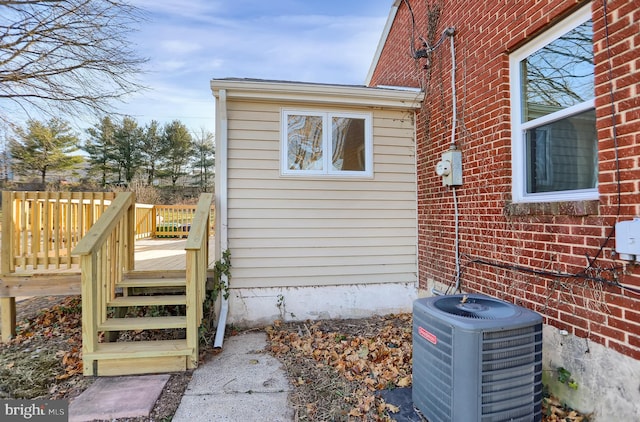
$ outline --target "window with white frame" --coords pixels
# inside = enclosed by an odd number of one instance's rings
[[[510,65],[512,117],[512,142],[513,202],[543,202],[598,199],[597,180],[598,172],[596,122],[594,103],[594,80],[593,35],[590,7],[585,7],[570,16],[531,42],[510,55]]]
[[[371,118],[370,114],[309,111],[289,110],[282,110],[282,146],[281,169],[283,175],[315,175],[369,177],[373,174],[373,162]]]

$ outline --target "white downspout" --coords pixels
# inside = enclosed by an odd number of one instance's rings
[[[216,180],[216,193],[217,201],[216,208],[217,222],[216,235],[219,236],[219,249],[215,256],[219,256],[228,249],[228,213],[227,206],[228,194],[227,190],[228,184],[227,176],[228,170],[228,165],[227,161],[228,155],[228,135],[227,131],[228,127],[227,106],[226,90],[220,89],[216,105],[216,113],[217,117],[216,122],[216,161],[217,165]],[[222,290],[220,313],[218,321],[214,343],[214,348],[221,348],[223,343],[229,306],[228,300],[225,296],[225,289]],[[228,287],[229,280],[226,275],[222,274],[220,279],[224,286]]]

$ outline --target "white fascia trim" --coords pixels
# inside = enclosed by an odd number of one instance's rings
[[[416,92],[420,92],[421,90],[420,88],[414,87],[402,86],[382,85],[376,85],[376,88],[386,89],[390,89],[407,91]]]
[[[424,92],[411,91],[398,89],[387,89],[356,86],[287,82],[262,81],[237,79],[212,79],[211,84],[212,93],[217,97],[220,90],[227,90],[227,99],[244,99],[256,101],[287,101],[301,103],[336,105],[345,105],[369,107],[377,107],[411,109],[419,109],[424,98]]]
[[[383,49],[386,42],[397,13],[401,0],[395,0],[393,3],[390,11],[384,28],[379,41],[371,64],[366,77],[365,81],[365,85],[369,86],[374,72],[380,58]]]

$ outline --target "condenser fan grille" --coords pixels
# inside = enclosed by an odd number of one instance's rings
[[[467,318],[480,319],[500,319],[513,317],[517,312],[513,307],[509,306],[502,302],[488,298],[469,298],[465,296],[452,296],[448,297],[442,297],[434,303],[435,307],[446,313]]]

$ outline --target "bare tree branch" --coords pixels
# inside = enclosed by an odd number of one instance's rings
[[[10,102],[25,110],[33,109],[50,116],[57,116],[61,114],[76,115],[81,112],[91,111],[96,114],[109,113],[113,103],[143,88],[136,79],[145,61],[131,47],[128,38],[143,17],[141,10],[121,0],[0,0],[0,120],[8,121]]]

